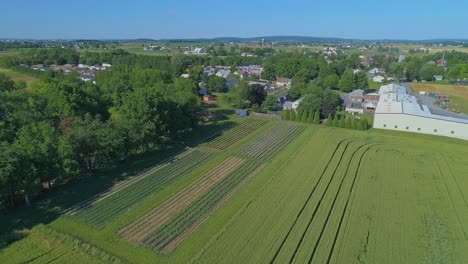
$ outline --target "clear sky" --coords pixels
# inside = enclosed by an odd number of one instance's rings
[[[445,38],[468,39],[468,0],[389,0],[385,1],[373,0],[350,1],[344,0],[238,0],[231,1],[213,0],[81,0],[74,1],[60,0],[30,0],[14,1],[2,0],[0,6],[0,38],[59,38],[68,39],[72,38],[99,39],[161,38],[240,37],[250,37],[280,35],[291,35],[372,39],[424,39]]]

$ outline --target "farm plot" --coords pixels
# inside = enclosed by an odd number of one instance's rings
[[[195,150],[181,158],[173,163],[162,168],[150,175],[134,183],[87,208],[78,211],[71,216],[74,218],[89,224],[99,229],[104,228],[109,222],[123,214],[132,207],[140,202],[149,195],[166,187],[175,182],[201,165],[215,154],[204,152],[199,150]]]
[[[105,261],[99,257],[93,256],[82,251],[77,244],[73,245],[67,243],[61,239],[56,238],[36,229],[28,235],[28,239],[21,240],[13,244],[15,246],[0,251],[0,258],[4,264],[15,263],[31,263],[35,264],[46,263],[111,263],[111,260]]]
[[[270,122],[269,120],[261,119],[252,119],[250,118],[242,121],[238,124],[233,127],[226,130],[221,134],[214,137],[206,142],[202,146],[215,149],[222,150],[227,148],[253,132],[258,129],[262,126]]]
[[[174,217],[162,225],[156,230],[148,235],[143,239],[143,243],[153,249],[167,253],[172,251],[200,225],[235,192],[236,189],[240,188],[245,181],[259,172],[264,167],[260,163],[252,161],[248,161],[242,166],[213,187],[205,194],[194,201],[180,212]]]
[[[267,133],[243,148],[239,153],[241,156],[245,156],[258,159],[269,160],[276,154],[285,146],[293,140],[303,131],[304,127],[299,125],[286,123],[281,123],[277,125]]]
[[[152,210],[143,216],[138,220],[120,230],[119,233],[128,240],[137,243],[141,243],[147,235],[153,232],[170,219],[176,215],[185,207],[189,205],[199,197],[206,193],[212,187],[244,164],[245,160],[235,157],[230,157],[208,172],[206,174],[199,177],[188,186],[174,195],[162,205]]]
[[[190,149],[179,154],[175,156],[169,158],[162,161],[156,165],[136,175],[125,180],[119,182],[113,186],[108,190],[95,195],[75,205],[60,212],[62,214],[67,214],[71,215],[76,213],[77,211],[85,209],[91,207],[94,203],[98,202],[115,193],[129,186],[146,177],[152,175],[156,171],[169,164],[177,160],[190,153],[192,150]]]

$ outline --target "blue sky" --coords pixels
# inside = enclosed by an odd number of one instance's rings
[[[97,38],[101,39],[144,38],[188,38],[234,36],[239,37],[249,37],[279,35],[290,35],[374,39],[422,39],[447,38],[468,39],[468,18],[465,13],[468,9],[468,1],[456,0],[449,1],[439,0],[411,1],[395,0],[382,1],[370,0],[353,1],[339,0],[302,0],[272,1],[238,0],[233,1],[211,0],[198,1],[180,0],[80,0],[76,1],[52,0],[41,1],[33,0],[2,1],[0,21],[0,38]]]

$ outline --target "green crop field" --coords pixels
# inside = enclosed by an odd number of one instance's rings
[[[23,238],[0,249],[0,263],[259,263],[466,263],[468,254],[468,142],[449,138],[381,130],[358,131],[285,121],[254,118],[234,119],[234,125],[200,144],[158,164],[146,171],[115,184],[106,191],[81,202],[70,208],[58,208],[62,215],[45,223],[19,232]]]

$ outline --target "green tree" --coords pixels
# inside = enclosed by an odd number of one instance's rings
[[[333,118],[330,112],[329,115],[328,115],[326,124],[327,126],[331,126],[335,125],[333,123]]]
[[[357,122],[356,118],[352,118],[351,123],[351,129],[356,130],[357,130]]]
[[[262,104],[262,109],[265,111],[276,111],[278,108],[278,100],[276,96],[267,96],[265,100]]]
[[[307,123],[313,124],[314,116],[313,112],[308,112],[308,116]]]
[[[346,117],[345,124],[345,128],[350,129],[351,129],[351,119],[349,116],[347,119]]]
[[[304,111],[302,115],[301,122],[306,123],[308,118],[308,112],[306,111]]]
[[[314,115],[313,123],[316,124],[320,124],[320,115],[319,111],[316,111]]]
[[[361,89],[365,90],[369,88],[368,79],[366,73],[362,71],[360,71],[355,74],[356,86],[359,89]]]
[[[328,76],[323,80],[323,86],[328,89],[338,89],[338,85],[340,80],[339,76],[336,74],[332,74]]]
[[[304,112],[303,110],[299,110],[298,108],[296,115],[295,121],[299,122],[303,119],[302,118]]]
[[[349,69],[346,69],[339,82],[338,86],[342,92],[350,92],[356,89],[356,83],[354,75],[352,70],[348,68]]]
[[[206,83],[206,87],[209,92],[226,92],[227,88],[226,84],[226,80],[224,78],[214,75],[210,75],[212,76],[209,76]]]
[[[342,116],[339,121],[339,127],[344,128],[346,127],[345,117],[343,116]]]
[[[293,109],[291,112],[290,119],[292,121],[296,121],[296,113]]]

